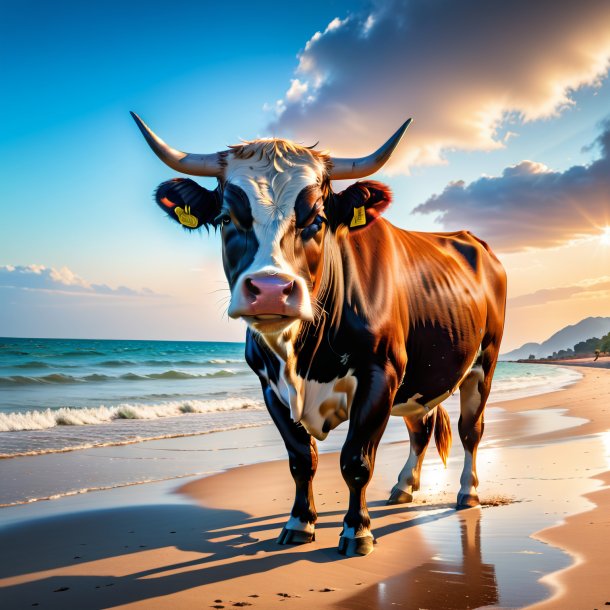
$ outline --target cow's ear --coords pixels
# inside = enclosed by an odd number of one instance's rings
[[[387,208],[391,204],[392,196],[390,188],[381,183],[373,181],[362,181],[354,184],[334,196],[334,215],[338,225],[347,225],[351,231],[362,229],[374,222]]]
[[[214,220],[220,212],[221,200],[219,189],[211,191],[202,187],[191,179],[176,178],[169,181],[163,182],[157,189],[155,193],[155,201],[163,211],[186,228],[193,230],[203,226],[207,229],[210,225],[215,226]]]

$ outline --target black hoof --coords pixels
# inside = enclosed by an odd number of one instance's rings
[[[467,494],[463,494],[459,493],[458,495],[456,509],[459,510],[476,507],[480,506],[480,502],[477,495]]]
[[[315,541],[315,532],[309,532],[298,530],[288,529],[284,527],[276,542],[281,545],[287,545],[291,544],[295,545],[309,543]]]
[[[390,496],[386,503],[388,505],[392,505],[408,503],[412,502],[413,498],[412,494],[399,489],[394,487],[391,492]]]
[[[343,536],[340,537],[338,548],[339,553],[348,557],[359,556],[364,556],[370,554],[374,549],[375,540],[371,535],[355,538],[347,538]]]

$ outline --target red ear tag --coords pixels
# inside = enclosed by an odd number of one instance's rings
[[[165,197],[163,197],[160,201],[163,205],[169,208],[174,208],[175,204]]]

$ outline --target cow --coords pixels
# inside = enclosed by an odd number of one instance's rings
[[[213,227],[221,232],[223,265],[231,293],[228,316],[246,321],[246,361],[259,378],[265,404],[285,443],[296,489],[293,509],[277,541],[282,545],[314,542],[317,516],[312,487],[318,461],[316,440],[321,441],[344,420],[350,422],[340,456],[341,473],[349,490],[349,504],[339,541],[339,553],[350,556],[369,554],[375,544],[364,494],[372,476],[377,448],[390,415],[403,416],[408,432],[411,450],[387,503],[409,503],[419,488],[422,462],[432,434],[445,464],[451,443],[450,421],[441,403],[460,388],[459,435],[465,451],[457,508],[478,506],[476,456],[484,425],[484,409],[488,398],[503,331],[506,294],[506,273],[486,243],[466,231],[430,233],[401,230],[380,216],[391,202],[390,188],[376,181],[357,181],[341,192],[333,192],[332,180],[354,180],[372,175],[387,162],[412,120],[408,119],[374,154],[359,158],[341,158],[279,138],[245,141],[215,154],[182,153],[163,142],[136,114],[132,114],[148,145],[167,166],[182,174],[217,178],[217,188],[208,191],[189,178],[178,177],[159,185],[154,197],[162,210],[188,230]]]

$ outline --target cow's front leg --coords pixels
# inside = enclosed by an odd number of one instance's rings
[[[315,441],[302,426],[297,425],[291,418],[289,409],[279,401],[277,397],[270,387],[266,387],[263,391],[267,408],[283,439],[288,452],[290,471],[295,483],[296,490],[294,503],[290,517],[277,540],[278,544],[301,544],[315,541],[315,524],[317,517],[313,496],[312,483],[317,467],[318,459],[317,449]]]
[[[349,489],[349,507],[345,516],[338,549],[340,553],[349,556],[366,555],[373,551],[374,538],[370,529],[370,520],[365,497],[366,489],[372,477],[377,447],[384,431],[389,417],[391,401],[396,389],[396,379],[378,367],[366,373],[366,377],[359,376],[357,390],[350,416],[349,431],[341,453],[340,463],[342,475]]]

